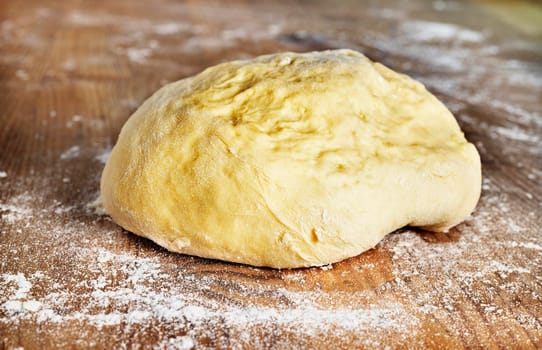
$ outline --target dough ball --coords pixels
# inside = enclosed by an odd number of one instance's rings
[[[259,266],[289,268],[324,265],[357,255],[375,246],[386,234],[406,225],[418,226],[433,231],[442,231],[460,222],[472,212],[480,195],[481,169],[479,156],[474,146],[467,142],[452,114],[421,84],[353,51],[338,50],[303,54],[285,53],[226,63],[212,67],[195,76],[166,85],[145,101],[124,125],[102,175],[101,193],[104,206],[115,222],[130,231],[150,239],[169,250],[204,257]]]

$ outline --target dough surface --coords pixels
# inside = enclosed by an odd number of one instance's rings
[[[166,85],[153,94],[126,122],[102,174],[101,193],[104,208],[114,221],[129,231],[148,238],[171,251],[251,265],[287,268],[324,265],[357,255],[375,246],[386,234],[408,224],[439,232],[459,223],[474,210],[481,190],[481,163],[475,147],[467,142],[452,114],[418,82],[350,50],[336,50],[303,54],[285,53],[226,63],[212,67],[195,76]]]

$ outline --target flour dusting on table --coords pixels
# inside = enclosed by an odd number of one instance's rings
[[[430,5],[439,15],[427,16],[421,1],[402,7],[392,3],[350,11],[333,2],[321,3],[325,11],[258,1],[250,5],[162,2],[143,16],[118,10],[145,9],[144,1],[106,11],[98,7],[80,10],[56,2],[0,22],[0,45],[6,48],[0,58],[10,75],[2,85],[7,91],[30,96],[31,105],[6,110],[13,130],[10,151],[27,157],[0,164],[0,333],[0,347],[15,348],[27,341],[29,328],[36,338],[79,348],[152,344],[159,349],[224,348],[289,348],[293,344],[312,349],[328,343],[339,348],[367,348],[402,347],[412,343],[428,348],[446,344],[460,348],[466,344],[542,344],[542,237],[539,233],[542,222],[542,129],[540,47],[514,34],[505,26],[486,30],[480,12],[468,13],[463,2],[435,1]],[[406,228],[389,235],[374,249],[347,261],[321,268],[278,271],[223,263],[169,253],[149,241],[123,231],[100,210],[98,187],[100,173],[111,151],[111,133],[162,83],[199,72],[205,65],[282,50],[309,51],[350,47],[420,80],[452,110],[469,140],[475,142],[483,161],[484,176],[483,191],[478,210],[462,224],[446,233],[432,234]],[[84,51],[83,41],[93,33],[104,34],[94,48]],[[77,41],[51,31],[49,23],[57,23]],[[72,101],[61,100],[68,91],[79,104],[71,111]],[[38,124],[29,137],[21,126]],[[54,139],[56,129],[63,129],[66,139]],[[60,55],[68,43],[79,49]],[[28,136],[34,153],[24,153]],[[464,20],[461,25],[452,23],[458,12]]]

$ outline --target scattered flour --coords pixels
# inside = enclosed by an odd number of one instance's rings
[[[76,124],[81,122],[84,118],[83,116],[79,115],[73,115],[71,119],[65,123],[67,128],[71,128]]]
[[[8,176],[7,172],[3,171],[0,171],[0,178],[6,178]]]
[[[74,145],[65,151],[60,155],[60,159],[64,160],[69,159],[75,158],[79,156],[80,152],[80,146],[76,145]]]
[[[95,200],[93,200],[85,205],[86,209],[91,213],[95,215],[102,216],[107,214],[104,209],[102,203],[101,197],[98,195]]]
[[[31,289],[32,285],[22,273],[18,273],[16,274],[3,274],[1,277],[4,283],[8,285],[14,285],[15,288],[13,289],[12,294],[7,301],[0,305],[0,309],[11,315],[27,312],[36,312],[41,309],[42,303],[35,300],[26,300]]]
[[[126,53],[129,59],[134,62],[143,63],[147,60],[145,59],[150,56],[152,52],[152,48],[148,47],[139,48],[131,47],[126,50]]]
[[[178,336],[180,337],[170,338],[163,341],[157,345],[157,349],[166,350],[188,350],[194,348],[196,344],[193,339],[189,336]]]
[[[95,159],[104,164],[106,163],[111,153],[112,149],[113,148],[107,148],[105,149],[95,157]]]
[[[168,23],[158,24],[154,26],[154,32],[161,35],[166,35],[175,34],[181,32],[186,31],[191,28],[191,26],[187,24],[182,24],[171,22],[172,23]]]
[[[530,242],[523,242],[509,241],[508,241],[500,243],[506,247],[513,248],[519,247],[523,248],[536,250],[541,251],[542,251],[542,245]]]
[[[23,273],[18,273],[16,274],[3,274],[2,277],[3,281],[7,283],[14,282],[16,289],[11,297],[13,299],[21,299],[26,297],[32,286],[32,284],[28,281]]]
[[[542,270],[542,239],[532,228],[540,226],[539,215],[524,216],[519,223],[510,217],[518,203],[499,177],[485,178],[480,208],[465,223],[436,242],[433,235],[407,229],[387,237],[375,250],[390,258],[366,262],[363,257],[333,266],[305,270],[272,272],[262,269],[224,265],[223,271],[206,260],[172,255],[121,230],[105,217],[96,194],[79,203],[64,203],[50,198],[59,198],[58,188],[49,183],[15,186],[19,193],[0,199],[0,251],[6,252],[0,260],[0,327],[15,327],[24,320],[44,329],[91,326],[118,337],[120,347],[134,344],[131,339],[152,329],[160,335],[158,349],[190,349],[205,339],[214,347],[272,347],[265,339],[307,339],[322,335],[341,348],[340,341],[355,333],[355,338],[346,341],[350,347],[383,348],[392,333],[400,343],[424,331],[420,328],[428,320],[447,325],[450,318],[479,315],[489,328],[504,322],[538,334],[542,331],[539,315],[508,307],[502,300],[520,300],[527,305],[539,305]],[[542,148],[539,133],[542,120],[535,94],[522,93],[522,104],[500,94],[502,86],[535,90],[542,80],[536,70],[503,56],[503,47],[520,52],[532,50],[523,42],[498,44],[488,42],[490,34],[448,23],[408,20],[409,15],[399,7],[391,9],[369,9],[366,13],[399,24],[399,35],[377,36],[366,27],[350,37],[329,26],[327,38],[340,37],[342,45],[362,49],[369,47],[386,54],[391,64],[419,77],[430,89],[440,93],[469,128],[484,126],[499,143],[513,142],[537,156]],[[161,55],[196,57],[203,51],[226,52],[242,42],[244,47],[276,39],[280,33],[292,30],[271,12],[259,26],[249,13],[233,6],[210,7],[201,12],[202,23],[213,23],[213,27],[185,25],[180,15],[190,9],[183,4],[174,4],[176,13],[169,21],[127,17],[98,11],[70,11],[62,19],[64,25],[116,29],[111,34],[111,50],[150,70]],[[361,275],[372,280],[371,268],[389,269],[391,275],[366,290],[336,291],[311,282],[337,278],[344,282]],[[20,21],[0,22],[0,43],[14,42],[24,47],[39,48],[47,42],[38,31],[22,39],[16,36]],[[484,108],[484,114],[506,115],[511,124],[493,125],[490,120],[481,121],[464,108]],[[532,192],[520,199],[531,204],[540,195],[535,184],[542,172],[534,168],[527,176]],[[298,27],[314,33],[321,33],[321,22],[300,15]],[[445,330],[449,333],[474,337],[469,326],[457,323]],[[81,150],[74,145],[59,156],[63,161],[79,156]],[[68,58],[60,69],[76,71],[83,62]],[[434,1],[433,8],[442,12],[459,5],[444,1]],[[75,114],[66,124],[69,129],[77,123],[90,123],[90,119]],[[33,62],[5,55],[1,62],[12,61],[29,68]],[[96,155],[95,159],[104,164],[111,153],[109,148]],[[120,102],[125,108],[135,108],[140,103],[132,98]],[[31,80],[26,70],[20,69],[15,74],[19,80]],[[482,143],[477,143],[484,159],[493,159]],[[36,15],[48,20],[56,11],[40,11]],[[70,186],[72,174],[63,180],[62,189]],[[30,267],[48,266],[46,271],[31,271]],[[319,42],[332,46],[335,42],[322,37]],[[254,56],[257,50],[235,53]],[[506,161],[516,165],[513,153]],[[233,28],[230,18],[241,19]],[[48,115],[54,119],[58,112],[51,110]],[[182,67],[172,65],[176,73]]]
[[[536,135],[531,134],[526,130],[515,126],[507,128],[503,127],[493,127],[493,130],[499,135],[511,140],[529,142],[534,143],[538,143],[542,142],[542,138]]]
[[[5,202],[0,202],[0,218],[5,221],[9,223],[14,223],[20,220],[27,219],[34,213],[30,206],[33,199],[28,193],[24,193],[24,194],[17,196],[11,198]]]
[[[464,28],[453,24],[437,22],[421,21],[406,21],[401,24],[401,30],[410,39],[418,41],[453,41],[472,42],[476,43],[484,40],[485,36],[480,32]]]

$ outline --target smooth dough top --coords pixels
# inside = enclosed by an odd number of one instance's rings
[[[480,159],[475,147],[467,142],[452,114],[418,82],[349,49],[301,54],[285,53],[225,63],[212,67],[195,76],[166,85],[149,98],[126,122],[102,174],[101,194],[104,207],[116,222],[128,230],[151,239],[170,250],[205,257],[260,266],[283,268],[324,265],[354,256],[376,245],[386,234],[407,224],[435,231],[444,230],[460,222],[472,212],[480,195],[481,179]]]

